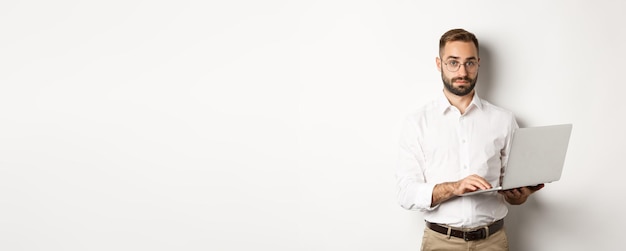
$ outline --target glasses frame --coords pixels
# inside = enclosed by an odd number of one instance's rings
[[[449,65],[449,62],[454,61],[460,62],[458,60],[454,59],[448,59],[447,61],[443,61],[442,59],[442,63],[446,65],[446,69],[450,72],[455,72],[459,71],[462,64],[464,68],[465,67],[466,72],[470,73],[474,73],[477,72],[480,66],[479,62],[478,61],[474,59],[467,61],[463,63],[458,64],[458,66],[453,70],[450,69],[450,67],[455,67]],[[475,63],[475,69],[471,70],[469,70],[468,65],[468,63]]]

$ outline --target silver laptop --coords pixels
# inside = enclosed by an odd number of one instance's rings
[[[536,127],[522,128],[517,129],[513,135],[509,152],[508,162],[505,167],[501,186],[483,190],[467,193],[461,196],[465,196],[495,191],[504,190],[527,186],[534,186],[540,184],[547,183],[559,180],[561,176],[572,128],[572,124],[565,124],[561,125],[556,125]]]

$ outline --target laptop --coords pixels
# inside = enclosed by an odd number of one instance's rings
[[[534,186],[540,184],[547,183],[559,180],[561,176],[572,128],[572,124],[563,124],[561,125],[555,125],[536,127],[520,128],[515,131],[513,135],[509,152],[508,162],[504,168],[504,173],[501,186],[495,187],[490,189],[480,190],[463,194],[462,196],[467,196],[489,192],[504,190],[527,186]]]

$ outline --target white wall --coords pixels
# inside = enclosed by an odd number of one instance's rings
[[[623,28],[625,3],[617,1],[446,1],[442,2],[392,1],[118,1],[2,1],[0,9],[0,250],[419,250],[423,223],[420,213],[402,210],[396,203],[394,174],[399,132],[404,116],[433,98],[443,87],[434,63],[439,36],[449,28],[463,27],[477,34],[481,43],[480,95],[516,113],[522,126],[572,122],[574,127],[562,181],[551,184],[522,206],[512,207],[506,224],[513,250],[617,250],[625,223],[619,192],[625,189],[621,144],[626,140],[621,124],[626,34]]]

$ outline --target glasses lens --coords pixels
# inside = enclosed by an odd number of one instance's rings
[[[469,72],[474,72],[477,70],[478,64],[475,60],[471,60],[464,63],[463,64],[458,61],[454,60],[448,60],[446,64],[447,69],[451,72],[455,72],[459,70],[462,64],[463,65],[464,65],[466,71]]]
[[[466,71],[471,72],[475,72],[478,66],[479,65],[475,62],[477,61],[469,61],[465,63],[465,67]]]
[[[448,60],[446,64],[447,69],[452,72],[456,72],[460,67],[461,63],[455,60]]]

